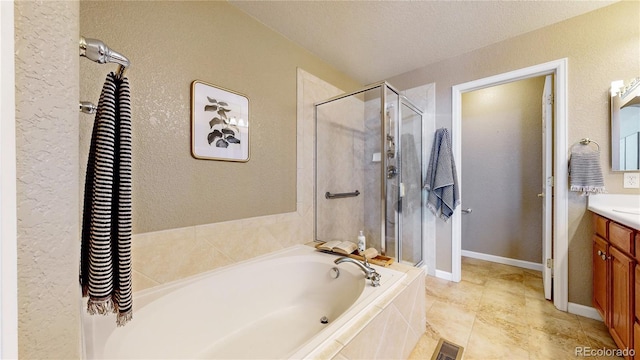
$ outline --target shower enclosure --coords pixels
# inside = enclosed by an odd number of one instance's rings
[[[394,258],[398,261],[413,265],[421,265],[423,260],[423,198],[422,181],[425,170],[423,166],[423,131],[422,111],[386,82],[381,82],[352,93],[344,94],[315,104],[316,132],[315,167],[316,172],[315,205],[315,239],[319,241],[342,240],[356,241],[357,234],[362,230],[367,240],[367,247],[375,247],[380,253]]]

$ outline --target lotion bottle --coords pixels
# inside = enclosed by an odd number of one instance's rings
[[[363,255],[366,248],[366,240],[362,230],[360,230],[357,238],[358,242],[358,250],[360,255]]]

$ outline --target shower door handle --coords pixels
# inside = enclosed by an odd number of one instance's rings
[[[389,165],[387,168],[387,178],[390,179],[395,177],[398,175],[398,171],[397,167],[393,165]]]

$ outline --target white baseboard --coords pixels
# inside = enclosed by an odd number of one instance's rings
[[[543,264],[530,262],[528,261],[513,259],[492,255],[465,250],[461,250],[461,255],[467,257],[488,261],[503,264],[534,270],[542,272],[544,268]]]
[[[453,275],[451,272],[447,272],[440,270],[436,269],[435,272],[435,276],[438,278],[450,281],[454,280],[453,279]]]
[[[578,315],[600,321],[604,321],[603,320],[598,312],[595,308],[574,303],[568,302],[568,312],[572,314]]]

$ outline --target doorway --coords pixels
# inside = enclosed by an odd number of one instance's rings
[[[553,302],[557,309],[567,312],[568,302],[568,208],[568,181],[567,166],[568,156],[566,152],[567,144],[567,58],[550,62],[502,74],[454,86],[452,90],[452,130],[454,158],[458,159],[456,166],[459,178],[463,178],[461,165],[462,151],[461,133],[462,123],[462,94],[468,92],[525,79],[542,76],[553,75],[555,79],[553,88],[555,96],[553,106],[555,120],[551,127],[553,134],[553,148],[557,150],[549,157],[547,162],[553,163],[554,185],[552,192],[554,200],[552,207],[553,215],[553,249],[554,259],[548,263],[553,266],[554,277],[553,288]],[[461,281],[461,269],[462,207],[458,207],[452,217],[452,281]],[[460,199],[465,199],[464,188],[460,188]]]
[[[465,175],[460,181],[466,195],[462,202],[462,255],[538,271],[542,271],[543,255],[543,202],[541,190],[543,181],[543,147],[542,126],[543,110],[542,106],[545,77],[539,76],[468,92],[462,93],[462,171]]]

